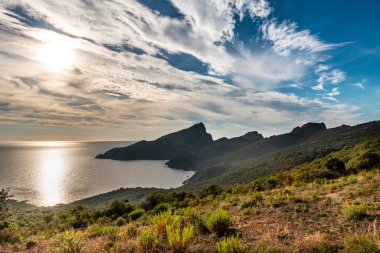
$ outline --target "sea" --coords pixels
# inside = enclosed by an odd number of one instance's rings
[[[172,169],[165,166],[165,161],[148,160],[128,161],[101,160],[95,159],[96,155],[115,147],[122,147],[132,144],[132,142],[76,142],[51,141],[47,142],[0,142],[0,189],[9,188],[14,199],[39,206],[51,206],[70,202],[121,188],[142,187],[154,187],[167,189],[181,186],[185,180],[192,176],[195,172]]]

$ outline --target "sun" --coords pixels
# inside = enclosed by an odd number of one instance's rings
[[[57,39],[56,38],[47,41],[41,45],[38,51],[37,55],[39,62],[43,64],[47,69],[53,72],[58,72],[71,68],[74,63],[75,57],[74,53],[74,49],[71,44],[66,41]]]

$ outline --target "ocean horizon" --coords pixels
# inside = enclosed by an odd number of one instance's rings
[[[14,199],[39,206],[51,206],[68,203],[88,197],[122,188],[145,187],[154,187],[167,189],[181,186],[185,180],[192,176],[195,172],[172,169],[165,166],[165,161],[148,160],[130,161],[100,160],[94,158],[97,154],[102,153],[111,148],[131,145],[132,141],[21,141],[3,142],[0,145],[0,188],[9,188]]]

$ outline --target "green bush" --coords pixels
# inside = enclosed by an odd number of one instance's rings
[[[109,205],[105,212],[108,217],[112,217],[116,219],[118,217],[123,216],[130,213],[131,212],[135,209],[133,205],[127,201],[116,199]]]
[[[204,198],[208,196],[216,196],[223,192],[223,188],[218,185],[208,185],[210,186],[206,186],[201,189],[198,194],[199,198]]]
[[[347,221],[357,221],[362,220],[368,216],[368,206],[364,204],[360,204],[362,205],[346,205],[342,208],[342,212],[344,216]]]
[[[190,225],[187,225],[183,226],[182,224],[182,220],[180,216],[175,216],[175,218],[170,221],[166,226],[166,232],[168,243],[171,248],[173,252],[178,253],[182,252],[186,252],[189,242],[193,239],[194,235],[194,226]]]
[[[139,245],[142,252],[146,253],[151,252],[153,252],[159,241],[158,240],[158,233],[152,230],[147,230],[142,232],[138,235],[138,237]]]
[[[26,248],[29,250],[35,247],[37,244],[38,243],[37,240],[33,239],[31,239],[27,241],[26,244]]]
[[[116,225],[119,226],[123,226],[126,222],[124,218],[122,217],[118,217],[115,222]]]
[[[54,244],[56,247],[56,252],[63,253],[82,253],[84,250],[83,235],[81,232],[67,231],[66,232],[56,235],[54,239]]]
[[[259,178],[255,180],[250,183],[250,186],[253,191],[261,191],[273,189],[277,187],[278,185],[278,180],[275,176],[271,176],[269,177],[265,177]]]
[[[369,170],[374,168],[380,164],[380,157],[377,153],[371,152],[367,152],[360,156],[358,160],[354,162],[354,165],[350,168],[352,171],[352,172],[356,173],[362,170]]]
[[[207,218],[206,225],[210,232],[214,233],[219,236],[223,236],[227,234],[231,231],[232,223],[230,216],[227,211],[222,210],[218,210],[214,212]]]
[[[15,228],[9,227],[11,228],[5,228],[1,230],[0,231],[0,244],[15,244],[21,242],[22,238],[22,237],[19,231]]]
[[[90,214],[84,207],[80,206],[74,206],[76,207],[72,207],[68,212],[66,218],[66,222],[75,229],[87,227],[90,222],[91,222],[91,216]]]
[[[243,253],[247,252],[245,245],[243,244],[239,238],[235,236],[230,236],[232,237],[227,237],[223,239],[216,244],[215,251],[218,253]]]
[[[248,200],[244,201],[241,206],[243,208],[249,208],[254,206],[258,204],[257,203],[263,199],[263,198],[262,194],[258,192],[255,192],[251,194]]]
[[[145,211],[142,209],[137,209],[135,210],[130,213],[129,212],[128,218],[131,220],[136,220],[141,217],[144,213]]]
[[[157,214],[168,211],[170,209],[170,205],[167,203],[161,203],[157,205],[153,208],[152,212],[153,214]]]
[[[116,237],[115,236],[118,230],[118,227],[112,226],[105,226],[97,224],[95,224],[93,225],[88,227],[85,232],[85,235],[90,238],[102,236],[107,236],[110,238]]]
[[[345,163],[339,159],[337,158],[331,158],[326,161],[325,166],[328,170],[339,174],[340,175],[344,175],[346,172]]]
[[[208,231],[207,227],[204,221],[201,217],[198,211],[194,208],[186,208],[184,212],[185,220],[192,225],[193,225],[196,231],[202,233],[207,233]]]
[[[137,235],[137,229],[134,225],[130,225],[132,226],[129,226],[127,230],[127,234],[129,237],[133,237]]]
[[[9,189],[1,189],[0,192],[0,230],[6,228],[10,227],[14,220],[14,214],[13,210],[9,204],[10,198],[14,197],[13,196],[9,194]]]
[[[151,210],[159,204],[162,203],[168,203],[172,205],[172,206],[181,207],[186,207],[191,200],[195,199],[195,197],[192,193],[184,191],[175,191],[173,192],[155,192],[150,194],[143,199],[140,203],[141,208],[142,208],[146,210]]]
[[[345,242],[345,247],[343,252],[348,253],[379,253],[380,251],[380,250],[373,238],[369,236],[365,235],[355,235],[357,236],[352,236],[348,238]]]

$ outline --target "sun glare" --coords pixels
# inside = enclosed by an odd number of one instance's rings
[[[67,69],[73,65],[75,59],[74,54],[74,50],[71,44],[62,40],[62,41],[55,39],[46,42],[39,48],[38,53],[38,58],[41,63],[45,65],[47,69],[54,72],[58,72]]]

